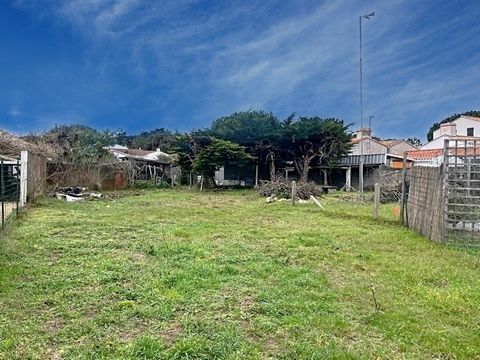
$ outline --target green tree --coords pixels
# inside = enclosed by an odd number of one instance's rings
[[[176,162],[180,167],[183,173],[188,173],[193,172],[201,174],[203,178],[205,187],[210,188],[215,186],[214,177],[215,171],[219,169],[227,163],[242,166],[248,161],[252,161],[252,157],[246,152],[244,147],[238,144],[206,135],[203,133],[196,132],[177,136],[177,141],[174,149],[177,156]]]
[[[140,148],[146,150],[153,150],[159,149],[164,152],[168,153],[172,151],[175,146],[176,142],[176,135],[170,131],[163,128],[159,128],[151,131],[143,132],[138,135],[131,136],[129,140],[129,145],[133,148]]]
[[[333,166],[339,162],[343,156],[347,155],[351,145],[351,135],[348,131],[349,125],[345,125],[343,121],[332,118],[324,119],[317,117],[308,118],[302,117],[295,121],[291,122],[285,127],[284,147],[293,159],[294,166],[300,175],[300,181],[307,182],[310,170],[313,165],[325,167],[329,167]]]
[[[214,121],[210,129],[211,134],[215,137],[233,142],[244,146],[246,150],[257,163],[267,163],[269,166],[271,180],[275,181],[276,164],[280,150],[279,145],[280,139],[282,135],[282,123],[271,113],[260,111],[248,111],[244,112],[237,112],[225,117],[222,117]]]
[[[84,125],[57,125],[46,132],[39,135],[30,136],[29,140],[38,144],[45,144],[54,149],[57,155],[60,160],[75,163],[94,163],[109,157],[109,153],[103,149],[106,146],[112,145],[116,143],[119,137],[125,136],[125,132],[121,130],[113,131],[107,130],[99,131]]]
[[[408,143],[413,146],[418,147],[422,146],[422,143],[420,139],[416,137],[411,137],[406,140],[407,142]]]

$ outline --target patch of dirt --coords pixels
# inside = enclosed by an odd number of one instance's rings
[[[51,320],[47,321],[44,325],[44,328],[49,334],[54,335],[56,334],[64,327],[65,323],[63,319],[57,316],[54,316]]]
[[[149,323],[140,320],[136,320],[134,323],[133,327],[128,329],[122,328],[117,334],[118,341],[124,343],[128,343],[134,340],[139,337],[140,337],[147,332],[149,325]]]
[[[178,320],[174,320],[170,322],[169,322],[166,328],[161,330],[160,334],[160,338],[168,345],[173,345],[182,334],[183,333],[183,329],[181,325]]]

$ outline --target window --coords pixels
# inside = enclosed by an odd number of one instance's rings
[[[472,127],[468,128],[467,129],[467,136],[474,136],[474,128]]]

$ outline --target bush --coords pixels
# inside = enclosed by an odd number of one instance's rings
[[[275,182],[265,182],[261,184],[259,192],[261,196],[268,197],[274,195],[279,198],[291,198],[292,186],[290,182],[277,181]],[[317,197],[321,195],[322,191],[321,187],[313,182],[306,183],[297,183],[297,197],[301,199],[306,200],[312,195]]]

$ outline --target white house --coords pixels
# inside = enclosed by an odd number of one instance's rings
[[[389,154],[399,156],[403,156],[404,152],[418,150],[416,147],[410,144],[405,139],[396,139],[382,140],[373,138],[370,129],[360,129],[356,131],[355,137],[352,141],[352,147],[350,151],[350,155],[361,155],[363,145],[363,154]]]
[[[477,117],[461,115],[456,119],[451,122],[447,123],[441,124],[439,129],[435,130],[433,134],[433,140],[422,146],[422,150],[443,149],[444,145],[446,139],[450,139],[456,137],[464,136],[473,137],[480,137],[480,117]]]

